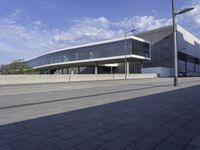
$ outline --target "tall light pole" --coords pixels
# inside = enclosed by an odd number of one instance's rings
[[[132,33],[136,30],[132,29],[134,30],[131,30],[127,32],[125,32],[124,36],[125,40],[124,38],[125,44],[125,63],[124,61],[125,65],[125,80],[127,80],[127,35],[130,33]]]
[[[177,27],[176,20],[176,16],[190,11],[194,9],[195,8],[185,8],[177,13],[175,11],[175,7],[174,0],[172,0],[172,13],[173,27],[173,31],[174,47],[174,86],[178,86],[178,63],[177,58],[178,60],[177,43]]]

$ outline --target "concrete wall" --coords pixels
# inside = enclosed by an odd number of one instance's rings
[[[153,67],[151,68],[144,68],[142,69],[142,73],[156,73],[161,77],[168,77],[173,76],[174,70],[173,72],[173,68],[169,68],[159,67]]]
[[[86,81],[91,81],[110,80],[116,80],[125,79],[124,74],[99,74],[97,75],[91,74],[87,75],[0,75],[0,84],[17,84],[36,83],[44,83],[63,82],[69,82]],[[150,78],[157,78],[157,74],[128,74],[127,77],[129,79],[133,79]]]
[[[151,55],[151,61],[149,61],[145,62],[143,66],[144,68],[153,67],[161,67],[172,68],[174,64],[174,60],[173,45],[173,38],[172,29],[171,27],[167,27],[159,30],[154,30],[147,32],[139,34],[138,36],[145,39],[145,40],[149,40],[152,44]]]
[[[178,45],[178,50],[182,52],[183,53],[190,55],[194,57],[196,57],[200,59],[200,39],[199,39],[180,26],[177,27],[178,33],[177,31]]]

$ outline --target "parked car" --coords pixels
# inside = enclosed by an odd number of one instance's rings
[[[191,77],[192,76],[191,73],[185,72],[179,72],[178,75],[178,77]]]

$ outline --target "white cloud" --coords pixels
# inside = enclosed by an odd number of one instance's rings
[[[116,27],[126,30],[135,29],[139,32],[141,31],[153,29],[166,25],[169,25],[171,23],[171,19],[166,18],[162,18],[160,19],[153,16],[134,16],[132,17],[123,19],[123,20],[116,22],[113,23],[113,26]]]
[[[126,18],[119,20],[111,20],[107,18],[103,17],[93,18],[87,17],[73,20],[68,28],[58,29],[54,29],[50,28],[43,22],[39,20],[31,21],[30,17],[21,10],[17,10],[3,18],[0,18],[0,57],[0,61],[5,61],[7,57],[9,62],[11,59],[26,58],[30,58],[38,55],[45,52],[69,46],[97,41],[105,39],[109,39],[118,36],[123,36],[124,31],[127,31],[131,29],[135,29],[137,33],[139,32],[152,29],[171,24],[171,18],[159,18],[155,16],[134,16]],[[180,23],[191,22],[193,23],[187,28],[197,29],[192,31],[199,32],[200,20],[200,4],[199,0],[194,0],[187,5],[195,5],[195,9],[190,13],[179,18]],[[22,19],[27,19],[29,23],[28,25],[22,25],[19,20],[24,20]]]
[[[36,20],[33,24],[37,26],[41,26],[42,24],[42,22],[38,20],[37,22]]]
[[[194,7],[194,10],[191,11],[185,14],[183,14],[177,17],[179,23],[180,22],[182,24],[194,34],[199,37],[200,35],[200,29],[199,31],[200,25],[200,1],[198,0],[191,0],[189,1],[181,8]]]
[[[56,42],[65,42],[71,45],[76,44],[78,44],[93,41],[104,39],[112,38],[116,34],[110,27],[110,21],[104,17],[100,17],[98,18],[84,18],[79,20],[75,20],[72,27],[64,31],[58,31],[53,37],[53,41]]]
[[[188,19],[191,18],[192,19],[195,24],[196,22],[196,26],[197,24],[199,28],[200,26],[200,1],[197,1],[193,3],[192,6],[194,6],[194,10],[193,10],[189,13],[188,14]]]
[[[200,26],[200,1],[198,0],[194,0],[189,3],[187,3],[182,7],[184,8],[191,7],[195,8],[193,10],[187,13],[180,16],[180,21],[185,22],[189,22],[196,23],[194,24]]]

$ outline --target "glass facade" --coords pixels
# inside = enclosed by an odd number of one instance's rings
[[[124,40],[120,40],[122,41],[118,41],[107,43],[90,46],[71,49],[69,49],[51,53],[38,57],[29,61],[27,61],[28,65],[32,67],[37,67],[51,64],[69,62],[85,60],[89,60],[101,58],[120,56],[124,56],[125,55]],[[150,57],[150,44],[145,42],[138,41],[133,39],[127,39],[127,55],[129,55],[133,54],[146,57]]]
[[[132,54],[136,54],[137,55],[146,57],[150,57],[150,47],[149,43],[142,42],[134,40],[132,40]]]

